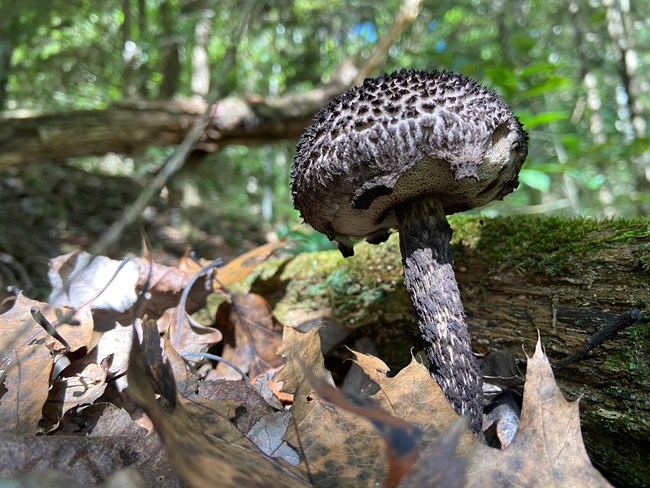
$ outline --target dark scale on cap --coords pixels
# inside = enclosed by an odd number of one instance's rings
[[[395,73],[365,80],[362,86],[345,92],[317,113],[298,146],[292,171],[292,191],[295,205],[305,220],[321,232],[328,226],[347,244],[347,237],[368,237],[394,226],[390,208],[406,200],[428,194],[438,195],[448,213],[470,209],[503,197],[504,191],[516,187],[518,172],[527,154],[526,135],[519,122],[496,92],[481,86],[465,76],[449,72],[404,70]],[[369,196],[359,200],[370,204],[367,209],[353,208],[352,199],[365,189]],[[374,190],[378,184],[382,191]]]

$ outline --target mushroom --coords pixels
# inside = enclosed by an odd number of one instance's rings
[[[345,257],[353,255],[352,238],[365,238],[375,244],[386,240],[391,229],[399,230],[405,284],[412,301],[421,333],[426,342],[433,375],[456,412],[469,416],[472,429],[477,433],[481,429],[483,405],[482,376],[472,350],[459,291],[452,266],[451,230],[445,215],[478,207],[511,193],[518,185],[518,173],[527,155],[527,135],[521,124],[497,93],[479,85],[467,77],[450,72],[403,70],[364,81],[362,86],[346,91],[317,113],[298,145],[291,174],[294,205],[307,223],[336,242]]]

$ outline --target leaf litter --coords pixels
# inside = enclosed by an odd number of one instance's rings
[[[348,395],[337,389],[330,373],[325,367],[318,328],[305,333],[280,325],[262,295],[232,293],[226,287],[243,278],[280,247],[276,244],[263,246],[212,272],[205,264],[184,257],[178,267],[158,265],[142,258],[118,261],[76,252],[53,260],[50,276],[55,287],[49,303],[37,303],[19,294],[0,317],[0,476],[21,483],[71,487],[78,486],[304,486],[335,487],[370,486],[610,486],[589,462],[581,437],[577,402],[565,402],[540,343],[528,363],[520,421],[506,436],[510,445],[503,450],[489,447],[467,429],[466,422],[454,413],[426,368],[417,358],[393,376],[380,358],[354,351],[354,361],[369,378],[363,389]],[[226,297],[208,323],[198,323],[190,314],[206,309],[206,297],[216,292]],[[506,384],[518,381],[508,368]]]

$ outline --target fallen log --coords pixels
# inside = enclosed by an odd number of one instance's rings
[[[525,363],[525,353],[532,354],[539,333],[552,364],[563,366],[555,371],[558,383],[569,400],[580,399],[581,422],[586,446],[595,465],[614,483],[623,486],[650,486],[650,378],[650,267],[650,220],[602,220],[547,217],[513,217],[490,219],[460,216],[453,218],[455,267],[475,351],[506,350]],[[342,341],[350,330],[355,338],[361,330],[370,330],[381,358],[392,357],[397,349],[409,357],[412,343],[397,340],[396,330],[417,330],[411,304],[403,287],[397,235],[393,235],[386,243],[376,246],[357,244],[354,257],[343,259],[337,251],[303,254],[263,266],[251,287],[271,301],[278,319],[293,327],[315,320],[335,325],[324,329],[323,335],[331,332],[330,342]],[[381,334],[388,333],[388,348],[381,346]],[[606,335],[617,327],[622,330]]]

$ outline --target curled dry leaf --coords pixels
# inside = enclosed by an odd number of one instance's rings
[[[137,265],[139,270],[138,287],[142,287],[147,283],[150,296],[145,305],[144,313],[153,318],[161,317],[167,309],[177,307],[182,293],[195,273],[186,272],[174,267],[152,262],[146,259],[138,258],[133,260]],[[212,291],[211,287],[207,280],[206,276],[199,276],[191,287],[185,305],[185,311],[190,314],[195,312],[204,306],[206,298]]]
[[[217,288],[223,285],[227,286],[245,278],[261,263],[268,259],[277,250],[287,245],[284,240],[280,240],[262,245],[234,259],[225,265],[218,268],[214,286]]]
[[[6,389],[0,400],[0,420],[4,433],[23,434],[33,434],[39,431],[39,422],[42,417],[42,410],[48,396],[53,357],[56,352],[64,349],[62,345],[33,320],[31,312],[32,307],[37,307],[69,345],[71,351],[87,346],[91,340],[93,328],[93,321],[88,309],[74,310],[57,307],[34,301],[19,295],[11,309],[0,316],[0,369],[4,371],[5,378],[2,390]],[[68,318],[67,323],[59,324],[59,320]]]
[[[86,356],[67,367],[62,372],[53,382],[47,401],[43,409],[43,415],[49,425],[56,426],[64,414],[74,407],[93,404],[104,393],[106,386],[107,370],[101,365],[86,359],[90,356]]]
[[[127,260],[120,262],[104,256],[95,256],[85,252],[76,251],[51,260],[48,277],[53,288],[49,298],[50,304],[62,306],[79,307],[87,304],[93,309],[99,309],[126,312],[137,300],[136,285],[139,274],[137,264]]]
[[[266,243],[251,250],[218,267],[213,282],[213,288],[218,289],[225,287],[242,280],[248,276],[258,265],[266,260],[273,255],[275,251],[285,246],[286,242],[283,239],[278,241]],[[203,266],[208,265],[211,261],[203,260],[197,261],[184,255],[179,262],[179,270],[192,274],[198,271]]]
[[[196,353],[205,352],[210,346],[221,342],[222,338],[222,333],[216,328],[204,326],[199,324],[184,313],[181,321],[177,320],[178,307],[172,309],[168,309],[158,321],[163,329],[167,331],[165,335],[173,348],[181,355],[188,353]]]

